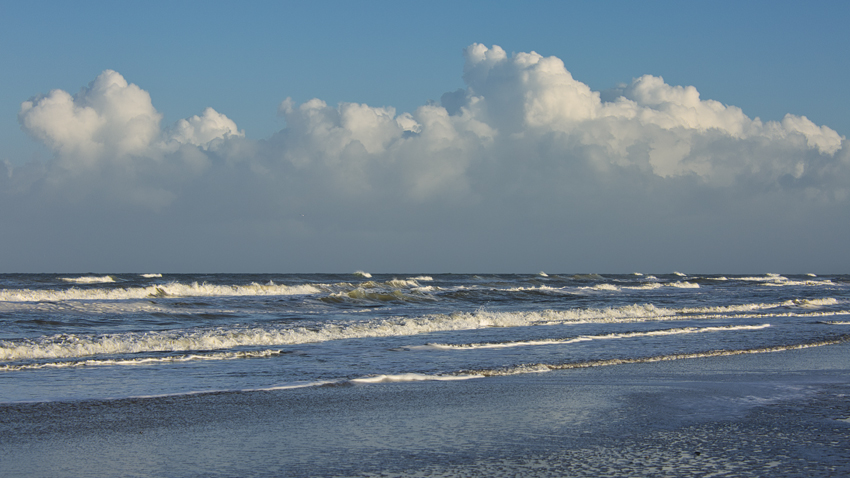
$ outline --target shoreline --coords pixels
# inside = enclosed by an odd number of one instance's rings
[[[0,474],[7,476],[510,476],[551,476],[798,475],[821,476],[850,474],[850,459],[846,455],[850,423],[850,343],[762,354],[722,356],[588,368],[450,382],[414,382],[329,386],[313,388],[106,401],[56,402],[0,405]]]

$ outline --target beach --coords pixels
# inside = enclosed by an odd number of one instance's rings
[[[7,477],[114,476],[577,476],[844,476],[850,474],[850,379],[850,345],[842,344],[777,352],[605,366],[459,381],[352,384],[265,391],[209,393],[152,398],[0,404],[0,474]]]

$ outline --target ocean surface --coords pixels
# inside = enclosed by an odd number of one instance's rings
[[[108,275],[0,275],[0,403],[128,398],[238,390],[308,387],[330,384],[420,380],[464,380],[576,367],[609,366],[635,361],[670,360],[706,355],[763,352],[801,347],[815,347],[844,340],[850,330],[850,276],[777,275],[733,276],[669,274],[591,275],[548,274],[514,275],[359,274],[227,275],[112,274]]]
[[[72,417],[81,406],[120,409],[126,404],[165,407],[156,416],[177,412],[162,403],[186,404],[212,396],[227,415],[226,397],[266,400],[331,403],[347,394],[375,393],[415,381],[419,396],[470,386],[477,390],[518,377],[533,380],[567,371],[591,378],[625,376],[636,364],[702,362],[722,357],[757,356],[764,360],[805,349],[841,347],[850,336],[850,275],[800,275],[600,274],[373,274],[357,272],[343,274],[0,274],[0,417],[22,430],[36,422],[35,413]],[[327,470],[304,468],[304,475],[323,475]],[[202,467],[194,470],[200,475],[212,474]],[[522,413],[522,405],[513,404],[511,410]]]

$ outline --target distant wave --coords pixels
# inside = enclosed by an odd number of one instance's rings
[[[699,284],[685,281],[677,281],[664,283],[658,282],[652,282],[631,286],[623,286],[607,283],[597,284],[593,286],[583,287],[579,287],[579,290],[592,290],[609,291],[632,290],[653,290],[668,287],[688,289],[695,289],[699,288]]]
[[[113,277],[107,275],[105,276],[85,276],[73,278],[61,278],[62,281],[80,284],[110,283],[115,282]]]
[[[370,273],[359,270],[353,273],[356,276],[366,278],[371,278],[372,276]]]
[[[735,277],[731,279],[733,280],[753,282],[760,282],[764,285],[777,287],[784,286],[812,286],[835,285],[830,279],[816,280],[793,280],[778,274],[769,273],[763,276],[755,276]],[[806,275],[813,278],[817,276],[812,274],[808,274]]]
[[[148,273],[144,274],[141,274],[141,277],[146,278],[161,278],[162,276],[162,274],[156,273]]]
[[[191,297],[285,295],[314,294],[322,290],[312,285],[303,285],[291,286],[275,284],[271,282],[267,284],[229,285],[200,284],[196,283],[184,284],[176,282],[145,287],[81,289],[74,288],[61,290],[10,289],[0,290],[0,302],[9,301],[26,302],[76,300],[114,300],[141,299],[155,297]]]

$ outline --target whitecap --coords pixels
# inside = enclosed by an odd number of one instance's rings
[[[257,296],[313,294],[321,292],[319,288],[308,284],[291,286],[275,284],[271,282],[267,284],[252,283],[247,285],[224,285],[170,282],[166,284],[153,285],[146,287],[117,288],[107,289],[98,288],[94,289],[41,290],[21,289],[0,289],[0,302],[30,302],[76,300],[118,300],[139,299],[155,297],[202,297],[225,296]]]
[[[115,282],[113,277],[108,275],[104,276],[85,276],[73,278],[61,278],[62,281],[75,283],[80,284],[110,283]]]

